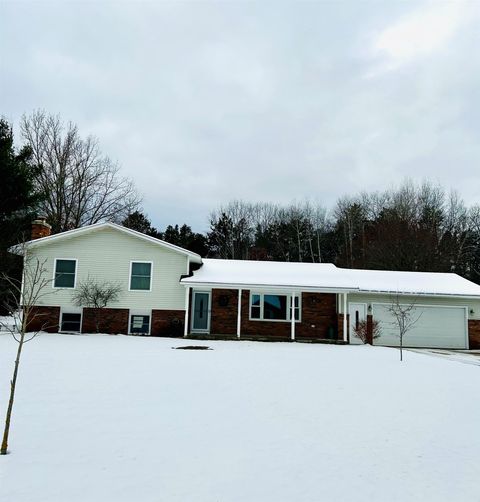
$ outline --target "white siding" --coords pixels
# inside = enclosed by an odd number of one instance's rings
[[[403,345],[407,347],[419,347],[465,349],[468,343],[465,308],[461,307],[431,306],[425,306],[417,305],[412,312],[412,319],[416,321],[410,330],[404,336]],[[374,345],[399,346],[398,326],[393,316],[388,310],[389,305],[374,303],[372,307],[373,318],[379,322],[380,332],[379,338],[374,341]]]
[[[53,279],[55,258],[72,258],[77,260],[77,285],[89,276],[100,281],[107,281],[120,284],[122,291],[118,302],[108,305],[114,308],[145,309],[184,309],[185,289],[179,282],[181,275],[187,273],[188,260],[186,256],[109,228],[105,228],[97,231],[48,244],[29,250],[30,255],[46,261],[47,274]],[[152,291],[129,291],[130,261],[153,261]],[[54,289],[52,280],[49,294],[41,299],[44,305],[67,307],[72,305],[72,289]]]
[[[469,299],[452,296],[452,297],[429,296],[419,295],[418,296],[400,295],[401,303],[409,303],[415,301],[416,304],[438,306],[452,306],[467,307],[469,319],[480,319],[480,299]],[[359,303],[365,303],[369,305],[376,303],[389,303],[391,300],[391,295],[384,294],[348,293],[348,302]],[[342,312],[341,301],[339,307],[339,312]]]

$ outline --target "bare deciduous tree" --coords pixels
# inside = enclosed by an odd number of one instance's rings
[[[89,277],[86,280],[81,282],[73,296],[73,300],[75,305],[83,307],[89,307],[94,309],[94,313],[96,332],[99,333],[100,329],[101,309],[105,308],[111,303],[117,301],[121,290],[121,286],[117,284],[113,284],[109,282],[101,282]]]
[[[75,124],[71,123],[65,125],[59,117],[39,110],[34,112],[29,116],[23,115],[21,123],[21,131],[24,139],[32,150],[34,162],[43,168],[37,182],[39,190],[47,196],[40,209],[46,215],[54,233],[106,220],[120,222],[139,207],[140,199],[131,180],[121,177],[119,166],[101,153],[97,139],[92,136],[82,139]]]
[[[405,336],[414,326],[421,317],[421,313],[417,313],[415,309],[416,307],[416,302],[415,300],[402,304],[400,295],[396,295],[391,297],[390,303],[387,307],[387,311],[392,315],[393,319],[392,323],[398,330],[400,353],[400,361],[403,361],[403,340]]]
[[[353,330],[355,335],[365,344],[369,342],[368,329],[368,324],[367,320],[362,320],[355,326]],[[372,320],[372,340],[379,338],[381,334],[381,330],[379,322],[375,320]]]
[[[33,257],[29,257],[24,246],[24,267],[21,281],[7,276],[4,277],[10,287],[11,298],[7,306],[13,318],[13,323],[1,322],[3,329],[11,333],[18,345],[12,378],[10,384],[10,393],[6,415],[4,432],[0,451],[0,455],[6,455],[8,451],[8,440],[18,374],[21,356],[24,344],[32,339],[41,331],[52,327],[46,320],[42,319],[43,315],[37,311],[36,307],[44,296],[51,293],[50,288],[46,289],[51,283],[52,279],[48,277],[45,262]],[[30,331],[33,325],[37,329]]]

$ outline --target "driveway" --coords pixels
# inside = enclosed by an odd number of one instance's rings
[[[405,349],[410,351],[442,358],[462,363],[480,366],[480,350],[460,350],[438,349]]]

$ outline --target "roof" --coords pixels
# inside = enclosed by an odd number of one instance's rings
[[[181,280],[186,285],[220,287],[286,289],[291,290],[310,291],[395,293],[419,295],[473,296],[480,297],[480,286],[453,273],[409,272],[348,269],[337,268],[334,264],[235,260],[203,259],[203,266],[190,277]]]
[[[49,245],[62,240],[73,238],[78,236],[100,231],[108,228],[125,233],[139,239],[149,242],[178,253],[188,256],[193,263],[202,263],[202,259],[200,255],[170,243],[114,223],[108,222],[103,223],[99,223],[86,226],[45,237],[29,241],[24,244],[28,248],[33,248],[45,245]],[[9,251],[16,254],[23,254],[23,245],[17,245],[10,248]]]

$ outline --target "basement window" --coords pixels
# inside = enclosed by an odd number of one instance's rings
[[[62,313],[60,328],[60,332],[75,333],[81,333],[81,313]]]
[[[250,319],[253,320],[276,321],[291,321],[291,295],[282,295],[266,293],[253,293],[250,297]],[[300,300],[299,296],[295,296],[295,302],[294,313],[296,322],[300,320]]]
[[[130,317],[130,327],[129,334],[142,334],[147,335],[150,331],[150,315],[140,315],[132,314]]]

